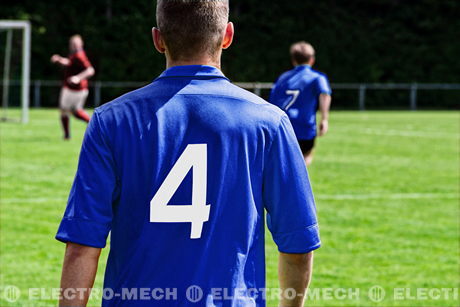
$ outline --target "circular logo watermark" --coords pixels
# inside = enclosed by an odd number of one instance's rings
[[[15,302],[19,299],[20,295],[20,290],[18,287],[10,285],[6,286],[5,286],[3,290],[3,297],[6,301],[11,303]]]
[[[383,287],[376,285],[372,287],[371,287],[368,292],[368,295],[371,301],[376,302],[382,302],[385,297],[385,291]]]
[[[203,293],[202,289],[199,286],[193,285],[189,287],[188,287],[186,291],[186,296],[189,301],[193,303],[195,303],[199,301],[203,298]]]

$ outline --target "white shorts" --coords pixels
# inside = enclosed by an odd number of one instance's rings
[[[68,111],[72,111],[80,109],[83,109],[86,99],[88,95],[88,89],[80,90],[72,90],[62,86],[60,94],[59,103],[60,109]]]

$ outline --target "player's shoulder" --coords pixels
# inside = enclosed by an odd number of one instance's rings
[[[255,94],[232,83],[231,83],[230,87],[232,94],[235,98],[243,100],[251,104],[256,108],[260,110],[261,114],[264,115],[263,112],[266,112],[269,117],[274,116],[272,117],[278,118],[285,113],[278,107],[266,101],[266,100]]]
[[[86,53],[84,49],[81,49],[77,51],[73,54],[75,56],[73,57],[80,58],[85,58],[87,57]]]
[[[277,83],[283,82],[289,79],[294,75],[296,74],[296,69],[294,68],[291,69],[286,71],[281,74],[278,78]]]
[[[317,77],[318,78],[323,78],[327,80],[328,80],[327,74],[323,72],[313,69],[311,69],[311,72],[315,74]]]
[[[226,104],[233,110],[237,108],[243,108],[239,110],[248,116],[257,117],[256,122],[267,124],[271,122],[278,123],[284,112],[276,106],[269,103],[262,98],[230,82],[220,83],[211,84],[200,91],[200,95],[221,99],[227,101],[238,101],[241,103],[235,104],[230,103]],[[143,87],[127,93],[95,109],[95,112],[102,121],[109,123],[115,123],[117,118],[121,118],[141,110],[142,102],[149,101],[150,106],[158,104],[159,108],[164,101],[165,85],[157,82],[153,82]],[[177,97],[183,97],[188,95],[197,95],[196,89],[182,89],[181,93],[176,93]],[[172,97],[168,96],[168,100]]]
[[[95,109],[95,113],[102,117],[108,117],[124,113],[130,109],[132,109],[132,105],[148,96],[148,93],[152,84],[149,84],[145,86],[134,90],[124,94],[116,98],[115,99],[100,106]]]
[[[70,56],[70,60],[73,62],[77,62],[84,63],[84,64],[89,63],[89,60],[87,56],[85,51],[82,49],[81,49],[77,51]]]
[[[231,118],[237,114],[240,114],[238,122],[246,129],[261,129],[269,131],[269,134],[275,134],[284,118],[289,121],[285,112],[275,105],[268,102],[257,95],[234,84],[230,84],[229,89],[231,92],[231,99],[241,100],[240,104],[229,103],[233,109],[230,114],[227,113]]]

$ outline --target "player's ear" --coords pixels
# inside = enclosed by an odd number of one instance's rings
[[[234,35],[234,26],[232,22],[229,22],[226,26],[224,36],[222,43],[222,49],[226,49],[229,48],[232,43]]]
[[[155,27],[153,27],[152,30],[152,34],[154,45],[157,51],[161,53],[165,53],[166,48],[161,33],[159,29]]]

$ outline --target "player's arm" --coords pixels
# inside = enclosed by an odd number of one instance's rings
[[[289,299],[284,296],[281,299],[280,306],[284,307],[299,306],[303,306],[306,294],[306,291],[309,285],[312,276],[313,256],[313,252],[308,253],[296,254],[280,253],[278,270],[281,292],[284,293],[286,289],[294,289],[297,295],[293,299]]]
[[[56,54],[54,54],[51,58],[51,62],[55,64],[58,64],[62,66],[68,66],[70,65],[70,61],[69,59]]]
[[[65,212],[56,235],[56,239],[67,244],[62,273],[61,287],[65,289],[90,288],[93,284],[101,248],[105,248],[108,235],[110,231],[113,218],[113,203],[118,194],[117,178],[114,160],[109,141],[109,135],[104,131],[110,131],[101,119],[97,109],[93,115],[86,130],[80,155],[77,172],[74,180]],[[59,302],[63,306],[83,306],[88,297],[88,293],[82,298],[64,298]],[[71,301],[77,299],[79,304]]]
[[[76,84],[80,83],[83,80],[90,79],[88,78],[92,77],[95,73],[94,67],[90,66],[78,74],[70,77],[69,80],[71,83]]]
[[[66,247],[61,279],[61,295],[59,303],[59,306],[86,306],[90,295],[90,290],[93,286],[97,270],[99,257],[101,252],[101,248],[95,248],[81,245],[69,242]]]
[[[287,115],[283,115],[277,132],[271,144],[264,168],[264,203],[267,210],[267,224],[280,253],[279,264],[279,281],[282,289],[292,288],[296,289],[296,297],[290,299],[286,297],[281,298],[281,306],[301,306],[304,300],[307,287],[310,281],[312,273],[312,251],[320,247],[319,233],[316,214],[316,210],[306,167],[292,127]]]
[[[326,93],[321,93],[319,96],[319,108],[321,116],[321,120],[319,130],[319,136],[322,136],[326,134],[328,130],[329,111],[331,103],[331,95]]]

